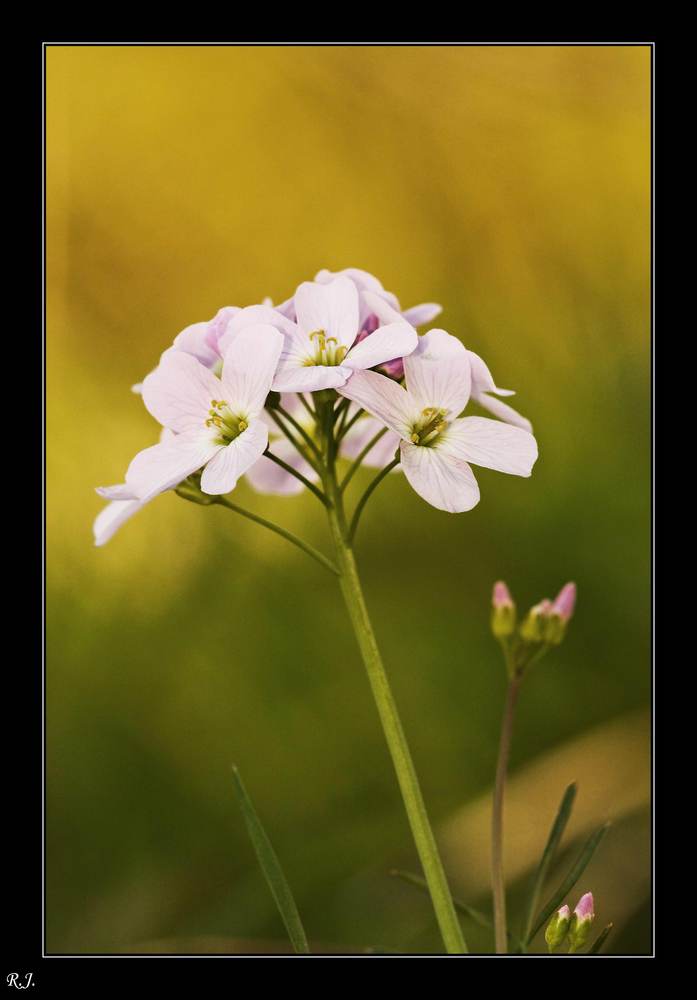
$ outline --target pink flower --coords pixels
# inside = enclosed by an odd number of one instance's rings
[[[576,601],[576,585],[572,582],[568,582],[561,590],[555,599],[552,606],[551,611],[562,619],[562,621],[567,622],[573,614]]]
[[[340,394],[356,402],[399,436],[403,471],[414,490],[435,507],[451,512],[461,512],[473,508],[479,501],[479,489],[469,462],[519,476],[529,476],[538,453],[535,438],[523,429],[485,418],[476,417],[458,418],[469,399],[471,384],[471,365],[468,353],[460,341],[441,330],[433,330],[421,338],[415,351],[404,359],[406,389],[377,372],[357,371],[347,384],[337,389]]]
[[[190,354],[179,351],[166,352],[157,368],[143,382],[143,400],[150,413],[175,434],[174,438],[140,452],[132,461],[126,475],[126,484],[142,503],[180,483],[189,475],[203,468],[200,490],[211,495],[228,493],[234,488],[239,477],[255,463],[267,447],[269,430],[261,416],[283,345],[283,337],[271,326],[255,326],[240,332],[226,350],[220,379]]]
[[[419,340],[414,329],[402,320],[386,325],[361,343],[356,341],[360,330],[358,293],[353,283],[344,276],[323,284],[307,282],[300,285],[294,297],[296,323],[291,322],[276,311],[275,325],[285,336],[284,347],[272,389],[281,392],[308,392],[343,386],[356,371],[377,366],[394,357],[411,353]],[[239,324],[247,321],[245,317],[236,317],[228,328],[225,339],[234,336]]]

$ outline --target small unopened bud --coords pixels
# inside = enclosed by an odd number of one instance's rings
[[[572,583],[567,583],[558,594],[551,607],[549,616],[544,631],[544,641],[552,645],[557,645],[561,643],[565,635],[568,622],[573,614],[576,598],[576,585]]]
[[[576,600],[576,584],[572,582],[568,582],[561,590],[555,599],[552,609],[554,614],[558,615],[565,624],[572,616],[574,611]]]
[[[568,931],[571,918],[571,914],[568,905],[564,905],[553,915],[545,931],[545,939],[550,953],[555,951],[563,942],[566,937]]]
[[[544,633],[547,621],[552,607],[552,603],[549,599],[545,599],[531,608],[523,622],[520,629],[520,634],[522,638],[528,642],[533,642],[538,643],[544,641]]]
[[[576,952],[587,940],[594,917],[594,902],[592,893],[588,892],[581,897],[572,915],[569,928],[570,953]]]
[[[493,587],[491,625],[492,633],[498,639],[504,639],[513,634],[516,622],[516,609],[507,585],[499,580]]]

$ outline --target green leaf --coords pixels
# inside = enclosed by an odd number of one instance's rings
[[[234,788],[237,799],[258,860],[296,953],[309,954],[309,948],[305,932],[290,888],[282,870],[279,860],[261,823],[236,767],[233,767]]]
[[[533,930],[525,941],[526,945],[530,943],[555,910],[559,908],[568,894],[582,875],[610,825],[609,821],[593,833],[582,849],[576,861],[557,891],[543,909]]]
[[[587,954],[598,954],[613,928],[613,924],[609,923],[598,936],[591,946]]]
[[[576,795],[577,787],[575,783],[571,783],[566,789],[553,824],[538,868],[534,878],[528,900],[521,938],[524,943],[531,939],[531,930],[545,880],[569,819]]]

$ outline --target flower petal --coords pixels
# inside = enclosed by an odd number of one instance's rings
[[[296,324],[278,310],[268,305],[254,305],[239,310],[228,322],[225,330],[221,333],[218,344],[221,355],[225,355],[234,338],[243,330],[252,326],[271,326],[278,330],[286,337],[292,337],[296,329]]]
[[[143,504],[157,495],[178,485],[191,474],[204,466],[222,446],[198,433],[194,435],[179,435],[170,442],[157,444],[138,453],[131,462],[126,474],[126,482]]]
[[[472,395],[472,399],[485,409],[501,420],[509,424],[522,428],[532,434],[533,428],[531,422],[520,414],[513,408],[501,400],[486,393],[480,393],[482,394]]]
[[[362,299],[365,305],[367,314],[376,316],[382,325],[404,322],[404,317],[399,310],[399,304],[393,296],[391,301],[386,300],[384,290],[379,293],[367,290],[362,293]]]
[[[350,279],[359,291],[370,290],[380,293],[384,291],[382,284],[375,276],[368,272],[357,268],[345,268],[338,272],[333,272],[326,269],[319,271],[315,277],[315,282],[323,284],[329,283],[337,277],[345,277]]]
[[[404,359],[404,365],[407,390],[417,401],[420,408],[433,407],[443,408],[450,418],[456,417],[465,407],[470,395],[471,377],[470,363],[466,349],[460,341],[443,330],[435,329],[421,337],[413,353]]]
[[[442,312],[442,306],[435,303],[423,303],[405,310],[402,313],[403,318],[413,326],[417,327],[430,322]]]
[[[345,386],[337,388],[339,394],[352,400],[406,440],[409,438],[413,421],[418,412],[408,394],[402,387],[386,376],[370,371],[360,371],[354,373]]]
[[[228,445],[220,448],[202,472],[201,487],[202,492],[212,495],[226,494],[233,490],[238,480],[261,456],[268,444],[268,429],[262,420],[254,420],[243,432]]]
[[[191,325],[182,330],[174,339],[173,346],[177,350],[191,355],[201,362],[206,368],[211,368],[219,359],[219,355],[210,342],[209,337],[209,322],[200,322]]]
[[[225,354],[221,379],[227,396],[227,402],[234,412],[240,411],[245,415],[253,417],[261,412],[273,381],[283,346],[283,335],[271,325],[255,325],[240,330],[231,340]]]
[[[202,430],[205,425],[212,399],[218,398],[221,391],[221,381],[191,355],[177,350],[169,350],[163,355],[157,368],[144,379],[142,391],[143,401],[151,414],[163,425],[178,433]]]
[[[401,442],[401,461],[404,473],[412,488],[429,503],[438,509],[455,513],[470,510],[479,502],[480,496],[479,489],[473,473],[468,464],[455,458],[438,448],[419,446],[406,442]]]
[[[115,500],[108,504],[97,516],[93,525],[94,541],[96,546],[102,546],[107,543],[121,526],[142,509],[145,504],[136,498],[129,500]]]
[[[386,362],[409,355],[417,346],[419,337],[413,327],[403,322],[396,322],[379,328],[352,347],[343,362],[346,366],[356,370],[367,369]]]
[[[316,282],[304,282],[298,288],[295,295],[295,306],[299,327],[307,335],[322,329],[327,337],[335,337],[339,345],[350,347],[357,335],[359,328],[359,309],[358,292],[353,282],[345,277],[338,277],[326,284],[320,284]]]
[[[257,492],[265,494],[292,495],[303,492],[305,488],[301,482],[263,454],[255,464],[247,470],[246,477],[250,484]],[[282,439],[272,442],[269,450],[303,475],[312,482],[318,481],[318,475],[288,440]]]
[[[299,363],[293,360],[288,361],[284,360],[279,365],[272,387],[276,391],[283,392],[312,392],[332,388],[338,389],[352,376],[352,370],[344,365],[335,366],[307,365]]]
[[[472,376],[472,395],[484,392],[492,392],[498,395],[506,396],[515,394],[514,390],[509,390],[498,388],[488,367],[480,356],[471,351],[467,351],[470,360]]]
[[[482,417],[467,417],[453,421],[438,441],[435,450],[463,462],[468,462],[505,473],[528,477],[538,456],[537,442],[533,435],[519,427]]]
[[[124,483],[106,487],[100,487],[96,488],[97,495],[109,500],[133,500],[137,498],[131,487]]]

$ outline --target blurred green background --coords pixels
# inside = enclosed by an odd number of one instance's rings
[[[432,299],[445,305],[440,324],[486,358],[499,385],[517,388],[516,405],[534,422],[541,456],[529,481],[477,470],[483,500],[470,514],[446,515],[427,506],[395,475],[378,491],[362,523],[357,549],[368,600],[453,885],[474,904],[488,906],[488,809],[505,679],[488,625],[490,585],[505,578],[523,610],[573,578],[579,586],[578,610],[565,645],[531,676],[522,695],[512,753],[507,852],[513,915],[566,783],[579,780],[578,811],[567,836],[571,853],[595,824],[610,817],[614,827],[577,889],[594,891],[598,923],[615,922],[608,952],[650,951],[649,758],[649,337],[650,51],[648,47],[50,47],[47,51],[48,420],[47,949],[51,952],[280,950],[286,940],[234,803],[229,765],[236,762],[281,857],[315,949],[437,951],[439,943],[426,897],[388,877],[390,868],[418,866],[369,689],[335,583],[300,552],[228,511],[193,507],[170,493],[154,502],[102,549],[92,548],[91,522],[102,505],[93,487],[121,481],[132,454],[155,441],[158,428],[131,390],[184,325],[211,317],[221,305],[283,299],[320,268],[362,267],[378,275],[405,307]],[[235,499],[324,546],[328,539],[316,500],[261,498],[241,484]],[[472,948],[490,947],[480,930],[464,925]]]

